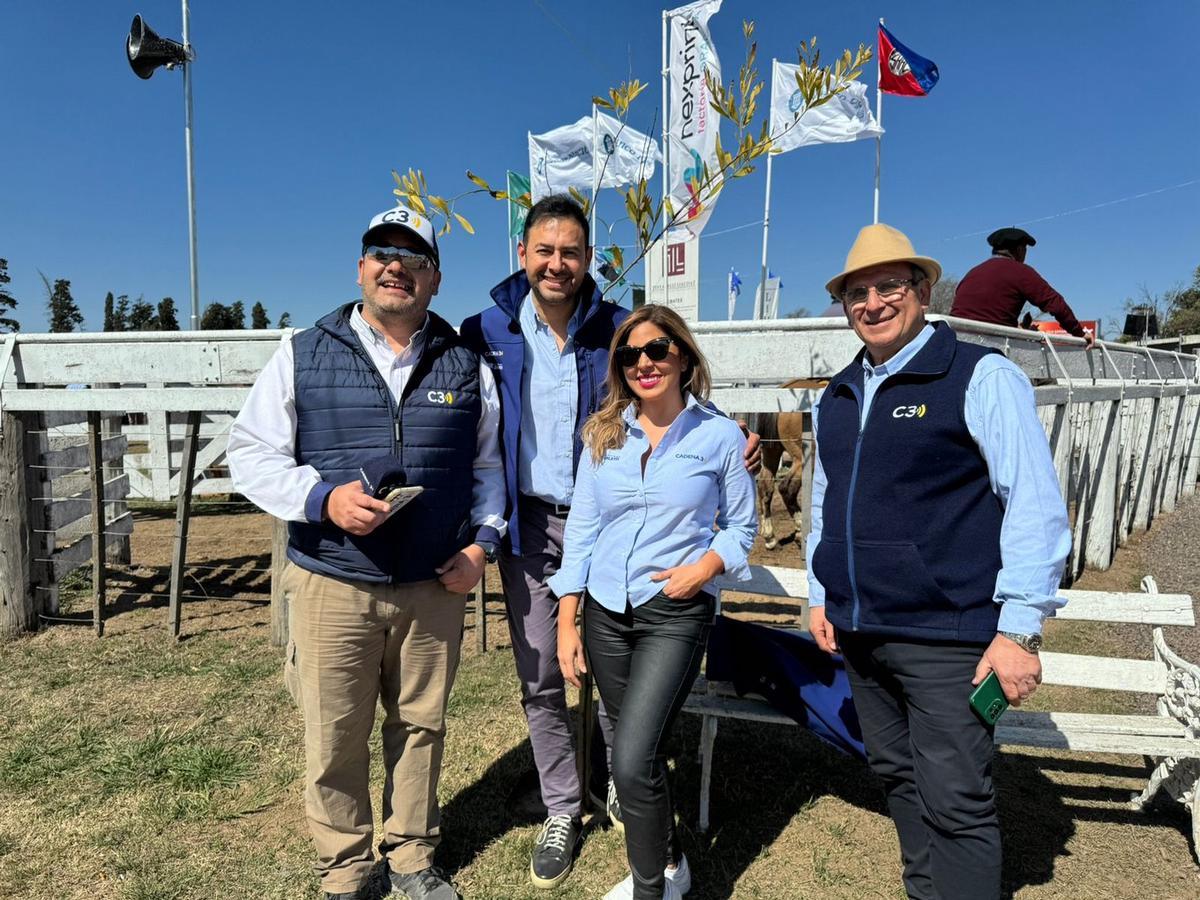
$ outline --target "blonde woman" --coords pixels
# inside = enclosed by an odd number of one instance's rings
[[[684,321],[669,308],[650,304],[635,311],[619,325],[611,345],[607,373],[607,400],[584,426],[585,456],[578,469],[573,503],[566,527],[562,566],[548,584],[559,597],[558,658],[565,680],[575,685],[589,667],[614,726],[612,772],[621,806],[631,875],[607,893],[605,900],[676,900],[690,889],[690,872],[676,840],[662,744],[698,672],[714,613],[715,596],[710,582],[721,573],[748,580],[747,556],[757,527],[753,481],[742,460],[746,441],[738,425],[708,405],[709,369]],[[581,595],[587,636],[586,654],[575,623]]]

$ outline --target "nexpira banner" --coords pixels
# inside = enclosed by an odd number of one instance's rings
[[[670,240],[688,240],[699,235],[711,214],[715,199],[711,190],[719,180],[716,151],[719,117],[712,109],[705,73],[709,71],[718,83],[721,77],[719,60],[708,29],[708,19],[720,9],[722,0],[701,0],[670,11],[670,105],[669,208],[677,214]],[[707,162],[714,184],[704,185],[704,166]]]

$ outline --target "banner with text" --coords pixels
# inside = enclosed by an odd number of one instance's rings
[[[716,150],[720,118],[712,109],[705,73],[709,72],[717,83],[721,80],[720,62],[709,32],[708,19],[720,9],[722,0],[702,0],[670,11],[670,104],[669,211],[676,218],[671,240],[690,240],[699,235],[711,215],[716,198],[713,189],[720,181]],[[708,167],[712,183],[705,184],[704,165]]]

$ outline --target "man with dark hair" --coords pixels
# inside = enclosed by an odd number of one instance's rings
[[[1008,227],[993,232],[986,238],[992,249],[992,257],[969,271],[958,284],[950,314],[952,316],[1018,328],[1021,309],[1027,302],[1053,315],[1068,333],[1086,340],[1088,350],[1095,344],[1095,335],[1083,328],[1061,294],[1056,291],[1030,266],[1025,263],[1027,248],[1036,244],[1035,239],[1022,228]]]
[[[495,305],[462,322],[461,337],[491,365],[499,385],[502,413],[501,447],[507,488],[508,532],[499,557],[513,647],[534,758],[547,817],[535,843],[530,865],[531,882],[539,888],[552,888],[569,876],[581,831],[582,791],[588,787],[579,781],[564,682],[557,660],[557,600],[546,583],[561,564],[563,530],[573,495],[575,474],[582,448],[580,432],[585,421],[603,402],[610,344],[616,329],[630,311],[605,299],[588,271],[592,255],[587,216],[569,195],[549,195],[531,206],[517,252],[522,268],[490,291]],[[610,780],[605,797],[599,802],[619,829],[619,804]],[[752,435],[746,453],[752,472],[758,465],[757,436]],[[611,748],[611,728],[602,710],[599,723]],[[671,878],[685,871],[682,865],[669,869]]]
[[[935,259],[916,255],[906,235],[882,223],[862,228],[841,273],[827,283],[865,347],[827,386],[812,412],[816,453],[807,552],[811,632],[821,649],[843,654],[870,765],[882,781],[900,842],[907,895],[915,900],[999,900],[1001,887],[1001,842],[991,774],[994,727],[973,716],[968,697],[992,672],[1014,706],[1033,694],[1039,682],[1042,621],[1063,604],[1056,595],[1072,540],[1058,482],[1028,376],[998,352],[958,340],[947,323],[927,324],[924,313],[942,269]]]
[[[288,521],[289,538],[283,588],[289,602],[290,638],[285,660],[285,682],[303,712],[306,756],[305,814],[318,852],[317,871],[327,900],[357,900],[374,862],[368,745],[378,701],[385,710],[382,732],[385,778],[381,848],[396,894],[409,900],[461,900],[432,859],[442,833],[437,795],[444,743],[446,705],[457,669],[467,594],[478,581],[505,530],[503,473],[498,448],[499,404],[492,372],[443,319],[427,310],[441,283],[440,255],[431,222],[402,205],[374,216],[363,236],[357,274],[363,301],[347,303],[284,342],[260,375],[230,432],[228,456],[235,487],[269,514]],[[395,508],[383,497],[398,486],[421,489],[403,508]]]

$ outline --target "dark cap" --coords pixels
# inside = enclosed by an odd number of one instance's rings
[[[1003,249],[1009,247],[1015,247],[1023,245],[1034,246],[1037,242],[1030,234],[1022,229],[1014,227],[1007,227],[996,230],[987,237],[987,243],[994,249]]]
[[[390,455],[369,458],[360,466],[360,479],[364,492],[370,496],[382,499],[392,488],[405,486],[406,482],[405,470],[399,459]]]

